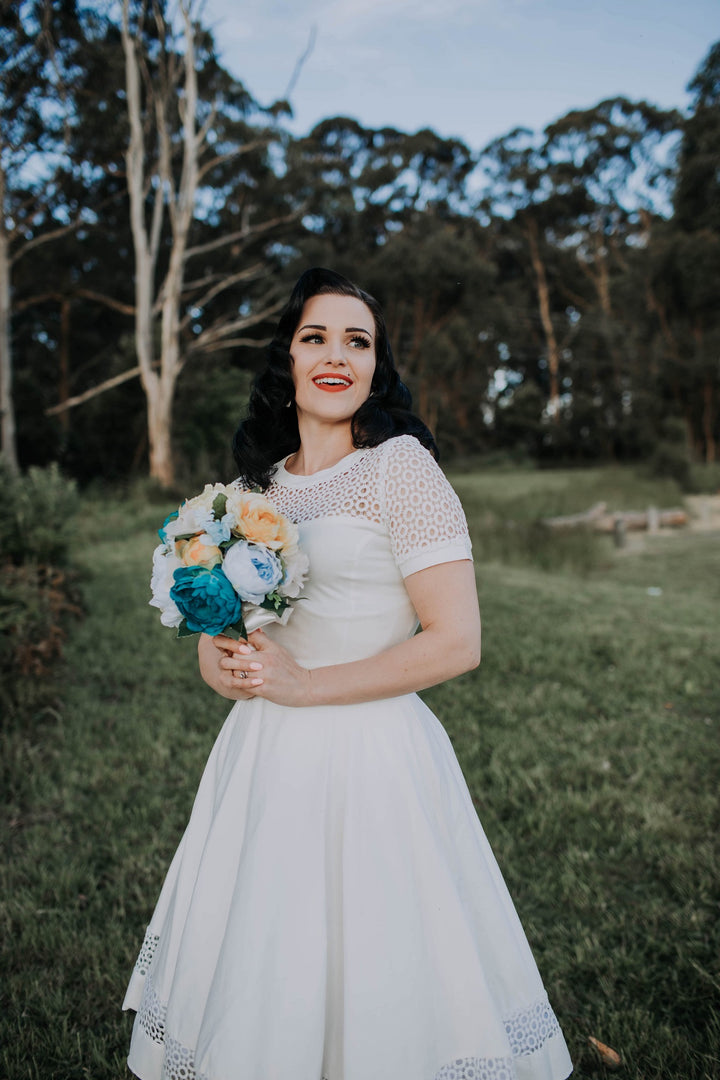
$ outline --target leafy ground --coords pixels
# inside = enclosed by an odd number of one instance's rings
[[[475,540],[484,628],[484,659],[479,671],[425,694],[451,735],[478,809],[519,909],[581,1077],[603,1077],[607,1070],[587,1041],[590,1035],[617,1049],[625,1063],[615,1075],[638,1080],[713,1080],[720,1076],[720,888],[718,785],[720,778],[720,657],[717,644],[717,613],[720,596],[720,536],[688,533],[648,538],[639,553],[616,555],[610,545],[583,536],[549,549],[533,523],[535,515],[577,511],[604,497],[614,508],[676,504],[678,491],[621,469],[544,473],[506,470],[455,477],[467,507]],[[0,1012],[0,1076],[9,1080],[121,1079],[131,1018],[118,1012],[126,981],[170,856],[184,826],[206,756],[226,710],[196,675],[193,640],[177,643],[146,604],[149,557],[165,506],[131,499],[114,505],[88,500],[76,547],[85,577],[87,618],[75,626],[66,654],[66,683],[55,707],[2,734],[6,797],[0,824],[5,851],[0,882],[3,1006]],[[524,539],[514,547],[497,539],[519,532]]]

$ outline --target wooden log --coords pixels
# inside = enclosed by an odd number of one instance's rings
[[[591,526],[605,515],[606,509],[606,502],[599,502],[586,511],[581,513],[576,514],[542,519],[543,524],[549,528],[562,530],[568,528],[573,528],[581,526]]]
[[[587,511],[578,514],[542,519],[542,523],[549,528],[559,531],[581,527],[587,527],[599,532],[618,535],[618,522],[622,522],[622,531],[649,530],[655,532],[658,528],[683,527],[688,524],[688,514],[683,508],[673,508],[659,511],[655,508],[651,507],[644,511],[620,511],[608,514],[605,503],[597,503]]]

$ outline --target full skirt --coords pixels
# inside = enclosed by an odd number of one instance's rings
[[[128,1064],[141,1080],[564,1080],[573,1066],[509,895],[478,818],[445,728],[415,694],[367,704],[289,709],[258,699],[234,705],[210,755],[187,828],[171,864],[123,1004],[137,1010]]]

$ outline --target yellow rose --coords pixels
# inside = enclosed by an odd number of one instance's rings
[[[177,555],[185,566],[192,566],[201,565],[210,568],[222,562],[222,556],[218,546],[203,544],[198,536],[189,540],[177,541],[175,545]]]
[[[296,527],[276,510],[270,501],[260,494],[251,492],[243,492],[228,497],[227,511],[234,514],[236,522],[234,532],[249,541],[264,545],[273,550],[279,550],[297,543],[298,536]]]

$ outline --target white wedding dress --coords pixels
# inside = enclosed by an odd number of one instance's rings
[[[572,1068],[564,1040],[445,730],[416,694],[361,704],[292,709],[257,699],[235,703],[210,754],[189,823],[168,872],[123,1005],[137,1010],[128,1064],[141,1080],[563,1080]],[[310,558],[310,578],[288,624],[266,629],[305,666],[316,667],[369,657],[411,636],[418,625],[402,577],[434,564],[471,557],[461,504],[431,456],[412,436],[400,436],[372,449],[357,450],[331,468],[307,477],[290,474],[280,464],[267,496],[300,526],[301,543]]]

